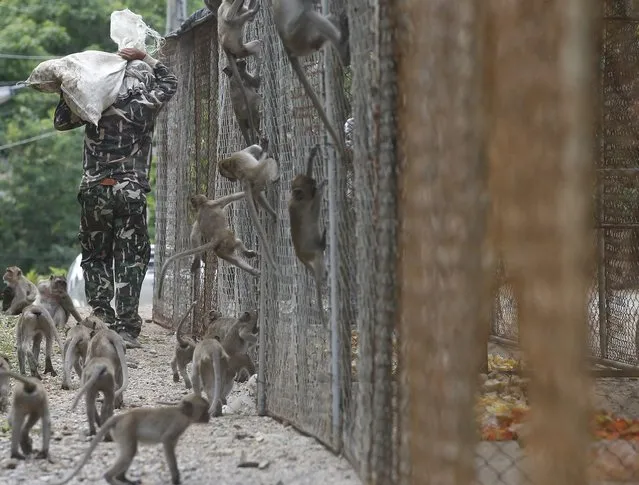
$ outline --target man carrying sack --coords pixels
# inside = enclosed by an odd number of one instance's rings
[[[73,113],[61,95],[54,117],[54,125],[57,130],[64,131],[85,125],[83,172],[78,197],[81,208],[79,238],[82,250],[82,267],[84,274],[86,299],[96,315],[122,336],[129,348],[139,348],[138,336],[141,330],[142,320],[138,313],[140,293],[150,258],[150,249],[146,213],[147,206],[146,195],[150,191],[149,174],[151,159],[151,143],[155,120],[160,110],[175,94],[177,87],[177,78],[167,67],[141,50],[134,48],[123,48],[117,53],[128,62],[123,81],[114,103],[103,112],[97,126],[84,121]],[[109,304],[115,295],[115,310]]]

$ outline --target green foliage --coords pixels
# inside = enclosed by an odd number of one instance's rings
[[[82,170],[83,129],[76,129],[0,151],[0,268],[16,264],[26,273],[43,274],[56,268],[68,266],[79,251],[77,236],[79,221],[79,207],[76,197]],[[117,47],[109,36],[111,11],[127,8],[141,15],[147,24],[159,32],[164,34],[166,2],[157,0],[76,0],[54,1],[30,0],[0,0],[0,53],[45,56],[60,56],[89,49],[95,49],[113,52]],[[58,99],[57,95],[40,93],[27,88],[19,90],[11,100],[0,105],[0,146],[24,140],[53,130],[52,117]],[[10,84],[25,79],[41,60],[0,59],[0,84]],[[154,197],[148,197],[151,216],[149,223],[151,232],[155,205]],[[189,1],[189,14],[201,7],[201,2]]]
[[[67,268],[63,268],[49,267],[49,273],[45,274],[40,274],[34,269],[29,270],[25,275],[28,280],[35,284],[37,284],[39,281],[48,279],[51,276],[66,276],[67,272]]]

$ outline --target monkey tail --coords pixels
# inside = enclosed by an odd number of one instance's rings
[[[68,380],[71,374],[71,367],[73,358],[76,351],[76,347],[81,336],[74,335],[69,343],[69,344],[63,357],[63,382],[68,384]]]
[[[115,397],[117,400],[128,387],[128,368],[126,359],[124,351],[124,343],[122,342],[115,345],[116,350],[120,364],[122,375],[122,385],[115,392]]]
[[[180,346],[185,346],[188,342],[182,337],[181,333],[181,329],[183,325],[186,321],[188,316],[196,304],[197,304],[198,300],[194,300],[179,323],[177,328],[176,331],[176,337],[177,341]]]
[[[167,259],[164,263],[161,270],[158,285],[158,296],[161,297],[163,288],[163,281],[169,264],[178,259],[195,254],[203,252],[209,249],[213,249],[217,243],[215,242],[210,242],[194,248],[184,251],[180,253],[175,254]]]
[[[120,419],[123,415],[113,415],[101,426],[91,442],[88,448],[80,462],[72,472],[59,482],[55,482],[51,485],[63,485],[71,480],[82,468],[86,463],[99,442],[101,442],[110,430]]]
[[[341,157],[345,158],[345,149],[341,140],[331,125],[325,112],[318,98],[310,84],[302,68],[298,58],[294,57],[286,48],[285,50],[286,54],[300,82],[303,86],[306,93],[309,97],[317,112],[335,144],[337,150],[338,150]]]
[[[272,267],[276,275],[279,275],[279,270],[272,253],[271,248],[259,219],[252,191],[249,182],[245,181],[244,184],[245,185],[244,190],[246,194],[246,199],[250,216],[262,242],[262,246],[267,260]]]
[[[323,274],[320,275],[320,271],[322,271],[321,265],[318,265],[321,267],[316,270],[314,277],[316,289],[316,296],[320,313],[320,317],[323,323],[327,322],[326,321],[322,296],[322,292]]]
[[[36,383],[29,378],[18,373],[16,373],[10,370],[0,369],[0,375],[7,375],[21,382],[25,387],[25,389],[30,391],[36,388]]]
[[[107,368],[105,364],[97,364],[94,368],[92,374],[88,380],[81,387],[78,391],[73,401],[70,409],[73,411],[76,408],[80,398],[86,391],[89,387],[93,385],[98,378],[105,372]]]
[[[320,149],[320,145],[318,144],[312,148],[307,161],[306,176],[310,178],[312,178],[313,174],[313,166],[314,160],[318,154]]]
[[[42,311],[41,315],[46,321],[51,330],[58,345],[61,353],[64,352],[63,342],[62,341],[60,335],[56,326],[50,314],[46,308],[42,307]]]
[[[212,359],[212,363],[214,374],[213,402],[210,405],[210,411],[213,411],[212,415],[217,409],[218,402],[221,403],[222,383],[221,355],[221,354],[225,352],[223,348],[220,343],[219,348],[221,352],[213,352]]]

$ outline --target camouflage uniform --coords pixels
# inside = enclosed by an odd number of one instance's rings
[[[138,312],[140,292],[150,257],[150,247],[146,216],[146,195],[150,190],[148,178],[154,121],[160,109],[175,94],[178,79],[161,63],[148,57],[144,60],[153,67],[154,80],[140,85],[125,96],[118,97],[115,103],[104,112],[97,127],[86,122],[83,161],[83,173],[78,198],[81,208],[79,239],[82,247],[82,262],[87,300],[96,315],[104,319],[114,330],[138,337],[142,322]],[[78,127],[85,123],[74,115],[62,97],[55,111],[54,127],[62,131]],[[109,305],[115,293],[116,311]]]

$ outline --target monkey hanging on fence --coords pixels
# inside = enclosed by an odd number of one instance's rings
[[[253,258],[257,256],[256,252],[247,248],[230,228],[227,218],[226,207],[231,203],[246,197],[244,191],[213,199],[208,199],[203,193],[192,196],[190,200],[193,207],[197,212],[196,219],[192,226],[190,237],[191,248],[182,252],[174,254],[165,261],[161,269],[158,284],[158,297],[162,296],[164,278],[169,265],[176,260],[191,255],[195,255],[191,270],[199,268],[201,262],[200,254],[208,250],[213,250],[217,257],[226,261],[254,276],[260,276],[260,271],[250,265],[240,257],[238,253],[247,258]]]
[[[291,193],[288,203],[291,236],[295,253],[297,257],[311,273],[316,286],[316,293],[321,319],[325,322],[325,317],[322,296],[322,287],[325,276],[324,253],[326,246],[326,228],[320,229],[320,214],[324,188],[327,182],[326,180],[319,183],[313,178],[313,162],[319,152],[320,148],[318,144],[310,152],[307,163],[306,173],[298,174],[293,180],[291,186]]]
[[[277,268],[271,247],[267,241],[266,234],[259,220],[256,205],[256,201],[277,221],[277,213],[268,202],[263,192],[268,185],[279,180],[279,168],[277,162],[268,155],[268,140],[263,138],[260,145],[256,144],[234,153],[228,157],[218,162],[218,170],[221,175],[231,181],[241,181],[250,216],[263,245],[265,255],[269,263],[277,273]]]
[[[315,11],[313,0],[273,0],[273,12],[276,29],[281,40],[287,57],[300,82],[335,144],[336,148],[343,158],[346,152],[343,142],[331,125],[324,109],[308,80],[298,58],[310,56],[321,48],[329,40],[340,53],[340,62],[345,62],[349,56],[346,46],[348,45],[347,28],[342,33],[340,20],[332,15],[325,16]]]
[[[218,25],[218,40],[227,57],[233,78],[237,81],[235,88],[231,85],[231,97],[235,90],[235,94],[241,94],[244,100],[244,106],[251,107],[251,102],[246,85],[246,77],[240,74],[236,60],[254,56],[256,60],[256,67],[254,77],[259,80],[261,71],[263,42],[259,39],[244,43],[243,38],[244,27],[247,22],[253,21],[260,7],[256,0],[250,0],[248,7],[244,7],[244,0],[222,0],[217,11]],[[258,129],[253,116],[247,117],[253,137],[257,137]],[[250,144],[258,140],[249,140],[243,132],[247,143]]]
[[[258,142],[260,126],[260,113],[261,97],[257,90],[260,88],[261,80],[257,75],[250,74],[247,70],[247,64],[245,60],[238,60],[236,64],[239,73],[239,77],[233,75],[233,70],[231,65],[224,67],[223,72],[229,77],[229,86],[231,102],[236,118],[245,141],[248,146]]]

